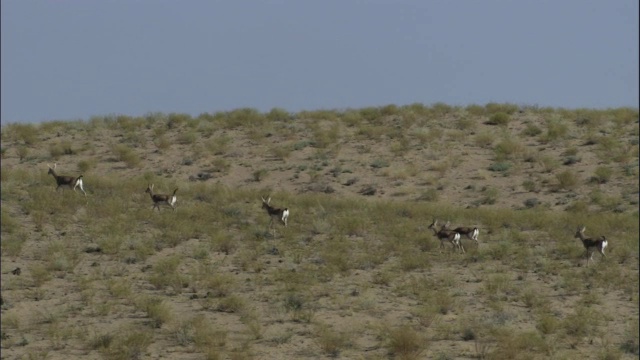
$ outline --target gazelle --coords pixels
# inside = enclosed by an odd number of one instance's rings
[[[479,244],[478,239],[479,231],[477,227],[472,228],[470,227],[462,227],[462,226],[456,228],[452,230],[460,234],[461,235],[465,236],[469,239],[474,241],[478,246]],[[450,222],[447,222],[444,227],[444,228],[448,230],[449,228]]]
[[[83,174],[77,177],[58,175],[56,174],[55,169],[57,167],[57,163],[54,163],[54,167],[52,168],[47,164],[49,168],[48,173],[52,175],[55,178],[57,185],[56,191],[62,187],[67,187],[75,191],[78,186],[86,197],[86,193],[83,188]]]
[[[262,208],[266,210],[270,218],[269,228],[273,227],[274,218],[275,219],[286,227],[287,225],[287,220],[289,216],[289,212],[288,208],[275,208],[270,205],[270,197],[266,200],[261,197],[262,203]],[[274,230],[274,237],[275,235],[275,228]]]
[[[582,242],[586,250],[587,267],[589,263],[589,260],[593,260],[593,253],[597,250],[601,254],[603,258],[606,258],[604,251],[608,244],[608,242],[604,235],[597,238],[586,238],[584,234],[586,227],[584,226],[579,226],[573,238],[579,238]]]
[[[160,212],[160,205],[167,205],[171,207],[175,211],[176,209],[175,205],[177,200],[176,193],[178,188],[175,189],[172,195],[160,194],[154,194],[153,189],[154,185],[150,183],[144,193],[149,193],[153,202],[153,209],[157,208]]]
[[[464,247],[462,245],[460,241],[460,234],[452,230],[446,229],[446,224],[442,226],[440,230],[437,230],[437,220],[434,220],[428,228],[433,230],[436,237],[440,240],[441,244],[441,248],[445,248],[444,242],[449,241],[453,246],[454,251],[456,248],[460,249],[462,253],[465,253]]]

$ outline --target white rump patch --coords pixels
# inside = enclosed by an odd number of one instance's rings
[[[170,204],[172,206],[174,206],[177,200],[177,198],[175,195],[171,197]]]

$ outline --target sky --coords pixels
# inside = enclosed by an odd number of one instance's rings
[[[253,107],[263,113],[277,107],[291,112],[354,109],[373,106],[446,103],[453,106],[484,105],[491,102],[569,108],[639,107],[639,0],[317,0],[1,0],[1,123],[88,120],[93,116],[117,115],[142,116],[151,112],[199,114]]]

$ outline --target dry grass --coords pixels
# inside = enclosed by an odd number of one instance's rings
[[[170,356],[176,359],[290,359],[343,358],[454,359],[638,358],[638,111],[633,109],[585,110],[522,108],[509,104],[461,107],[413,105],[290,114],[279,108],[263,115],[251,108],[198,116],[153,113],[137,118],[125,116],[94,117],[87,122],[55,122],[38,125],[5,124],[2,130],[2,285],[2,338],[3,358],[130,359]],[[443,251],[427,226],[433,219],[480,228],[479,247],[463,237],[466,254]],[[608,236],[607,257],[585,266],[584,247],[572,234],[583,223],[589,236]],[[69,190],[57,191],[45,164],[56,161],[62,175],[83,175],[87,197]],[[145,187],[151,182],[161,194],[179,187],[177,211],[154,211]],[[271,196],[273,206],[290,208],[289,226],[271,230],[259,198]]]

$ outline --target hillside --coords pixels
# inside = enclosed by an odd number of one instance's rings
[[[638,358],[638,109],[599,110],[522,107],[506,104],[461,107],[416,105],[290,113],[278,108],[264,114],[249,108],[197,116],[151,113],[142,117],[99,116],[83,121],[55,121],[36,125],[2,124],[2,358],[93,359],[167,358],[188,359],[443,358]],[[428,226],[435,220],[480,229],[479,246],[463,237],[464,254],[455,252],[447,242],[445,251]],[[581,241],[574,237],[578,225],[586,225],[586,236],[606,235],[610,243],[604,259],[597,252],[587,268]],[[269,218],[261,206],[261,196],[290,211],[289,226],[268,229]],[[55,164],[58,175],[82,175],[86,197],[80,191],[56,190],[55,179],[46,171]],[[157,212],[145,190],[150,183],[159,194],[177,190],[177,211],[164,206]]]

